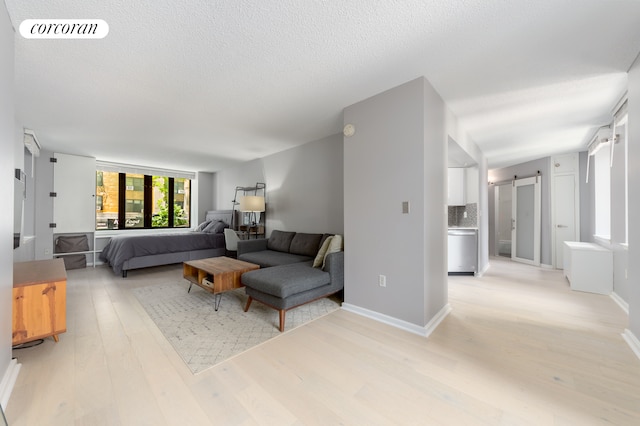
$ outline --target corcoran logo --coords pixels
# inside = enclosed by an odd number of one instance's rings
[[[100,39],[105,37],[109,31],[109,26],[104,20],[98,19],[27,19],[22,22],[19,27],[19,31],[22,37],[30,39]]]

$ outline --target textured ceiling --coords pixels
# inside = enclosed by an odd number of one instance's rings
[[[27,40],[16,34],[17,121],[36,132],[44,149],[94,156],[98,159],[186,170],[214,171],[340,132],[342,108],[420,76],[427,77],[495,167],[583,148],[596,129],[610,121],[613,106],[626,90],[626,72],[640,51],[640,1],[582,0],[382,0],[325,1],[278,0],[108,1],[83,0],[51,1],[5,0],[14,27],[29,18],[101,18],[109,24],[109,35],[101,40]]]

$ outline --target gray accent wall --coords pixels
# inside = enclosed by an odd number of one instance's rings
[[[640,59],[638,57],[629,72],[628,81],[628,121],[629,125],[628,136],[630,142],[628,148],[628,161],[629,207],[630,216],[629,227],[629,247],[628,256],[635,261],[629,262],[628,279],[630,284],[628,300],[629,310],[629,330],[634,334],[636,338],[640,339],[640,262],[636,261],[640,258],[640,221],[631,219],[633,214],[640,211]]]
[[[504,168],[491,170],[489,174],[492,182],[500,182],[513,180],[515,175],[519,178],[524,178],[536,175],[539,170],[542,177],[541,190],[541,238],[540,242],[541,246],[541,263],[545,265],[552,265],[551,215],[550,194],[551,183],[550,168],[550,158],[546,157],[539,159]],[[494,185],[489,185],[488,195],[489,209],[489,251],[491,255],[496,255],[495,250],[495,208]]]
[[[446,241],[447,229],[446,204],[446,136],[445,128],[446,106],[438,94],[426,79],[419,78],[345,108],[344,123],[355,125],[354,136],[344,138],[345,285],[345,302],[353,306],[423,327],[447,305]],[[403,214],[401,204],[405,201],[409,203],[409,214]],[[379,275],[386,275],[386,287],[379,286]]]
[[[22,140],[16,138],[16,130],[14,110],[14,32],[4,2],[0,4],[0,144],[2,151],[0,158],[0,176],[3,176],[3,185],[0,185],[0,200],[14,200],[14,188],[13,177],[16,164],[21,164],[20,155],[23,155]],[[3,214],[4,219],[0,221],[0,239],[2,243],[0,253],[0,383],[7,373],[12,355],[12,314],[13,262],[13,246],[11,242],[13,238],[13,207],[5,206]]]
[[[236,167],[215,173],[213,179],[213,208],[218,209],[231,209],[236,186],[253,186],[258,182],[266,183],[266,218],[267,236],[274,229],[299,232],[344,234],[343,202],[343,144],[342,135],[334,135],[320,140],[311,142],[259,159],[244,163]]]

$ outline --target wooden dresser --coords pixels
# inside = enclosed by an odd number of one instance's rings
[[[15,345],[51,336],[58,342],[58,334],[66,332],[66,274],[63,259],[54,259],[14,263],[13,278],[13,311],[12,320],[13,324],[12,343]]]

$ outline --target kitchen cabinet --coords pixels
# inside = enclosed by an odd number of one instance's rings
[[[466,205],[466,168],[448,168],[448,205],[453,206],[462,206]]]

